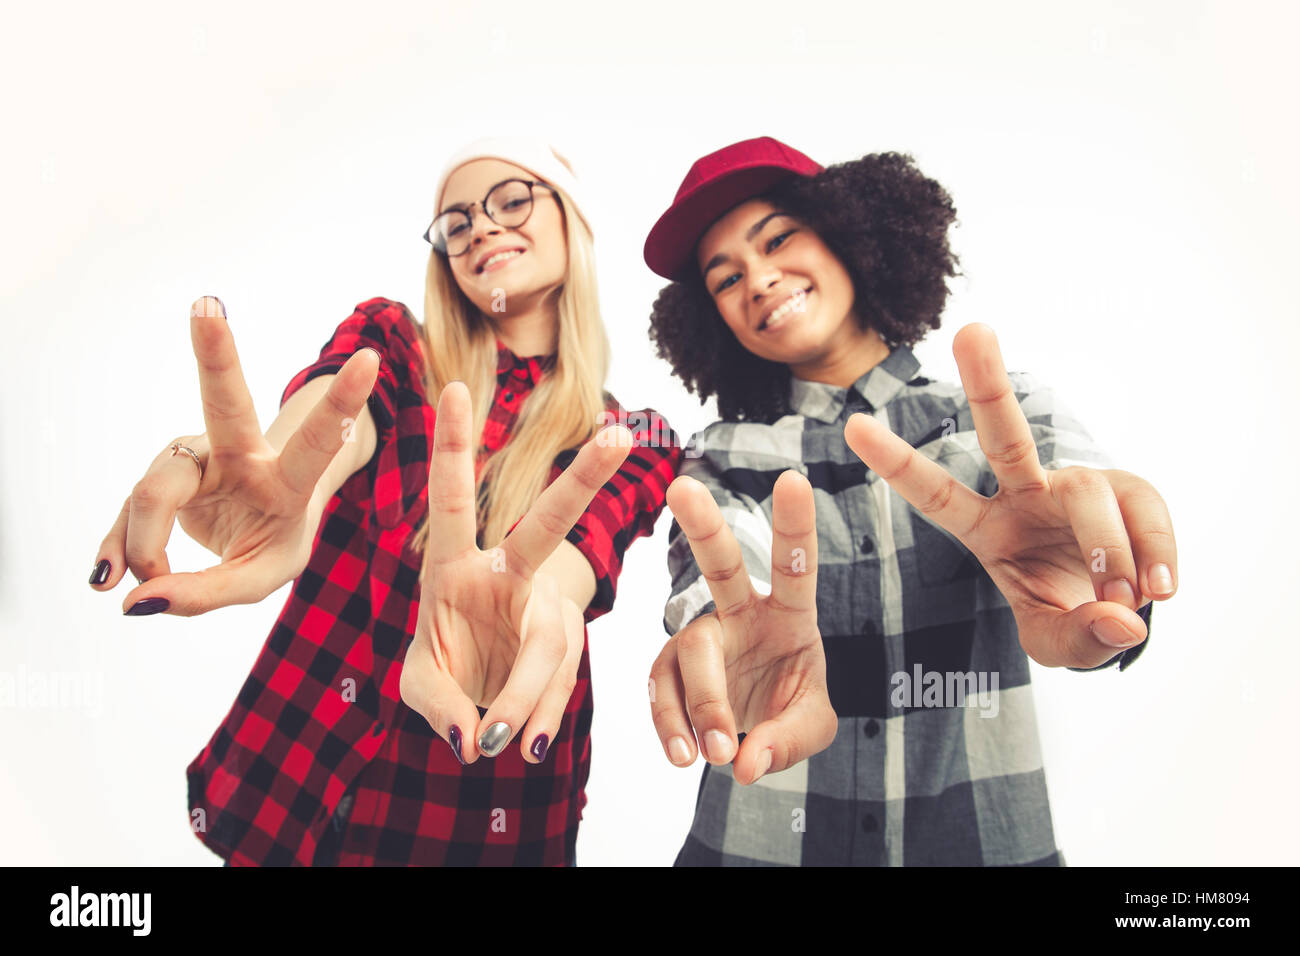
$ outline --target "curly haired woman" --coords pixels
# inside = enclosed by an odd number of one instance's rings
[[[1054,837],[1029,683],[1028,659],[1081,671],[1131,663],[1146,648],[1152,601],[1170,598],[1176,587],[1176,551],[1168,509],[1149,482],[1110,466],[1078,422],[1026,374],[1007,374],[991,329],[967,325],[953,340],[961,386],[927,378],[910,348],[939,323],[957,261],[946,238],[956,211],[947,192],[903,154],[875,154],[825,168],[784,143],[765,137],[730,145],[698,160],[645,243],[646,264],[671,282],[654,303],[650,332],[661,354],[702,402],[714,396],[722,419],[691,438],[680,476],[669,489],[672,590],[663,621],[671,638],[652,668],[653,716],[669,761],[686,767],[702,748],[707,763],[679,865],[1064,865]]]

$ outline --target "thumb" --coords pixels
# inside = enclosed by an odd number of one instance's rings
[[[1134,611],[1119,603],[1100,601],[1084,603],[1070,612],[1043,610],[1026,615],[1024,621],[1017,615],[1022,645],[1027,653],[1042,665],[1052,667],[1062,666],[1088,669],[1102,665],[1126,649],[1142,642],[1148,635],[1146,624]]]
[[[123,600],[123,614],[132,615],[166,613],[177,616],[191,617],[225,606],[257,603],[290,579],[277,580],[263,561],[238,565],[220,564],[198,572],[173,573],[151,578],[128,593]]]
[[[737,781],[743,784],[751,784],[765,774],[783,771],[827,748],[835,737],[838,720],[824,685],[811,686],[776,717],[761,722],[747,734],[733,763],[733,771]]]

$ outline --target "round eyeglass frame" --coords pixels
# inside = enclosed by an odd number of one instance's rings
[[[435,228],[440,220],[449,216],[460,215],[465,217],[472,231],[475,206],[493,222],[506,228],[513,228],[523,225],[530,217],[535,205],[534,187],[542,186],[558,197],[555,188],[543,181],[513,177],[497,183],[490,188],[481,202],[472,203],[462,208],[449,209],[435,217],[423,235],[424,240],[430,243],[436,251],[449,258],[463,255],[469,251],[472,241],[467,243],[465,249],[455,253],[448,252],[446,245],[433,238]],[[488,201],[496,190],[511,183],[525,183],[529,188],[529,202],[528,209],[521,220],[504,223],[499,221],[488,209]]]

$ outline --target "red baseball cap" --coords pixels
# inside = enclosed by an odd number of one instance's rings
[[[659,219],[649,233],[644,248],[644,258],[650,269],[662,277],[677,281],[684,278],[692,266],[691,259],[700,238],[717,219],[733,207],[760,194],[792,175],[812,176],[822,171],[823,167],[799,151],[771,137],[759,137],[732,144],[698,159],[691,167],[678,190],[672,205]]]

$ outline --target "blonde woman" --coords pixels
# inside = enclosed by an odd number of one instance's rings
[[[174,443],[136,487],[103,546],[91,586],[108,590],[130,569],[144,581],[123,604],[127,614],[190,614],[261,599],[291,579],[294,589],[229,714],[188,769],[191,824],[200,840],[233,865],[297,864],[571,865],[589,768],[592,701],[585,624],[611,608],[625,546],[653,529],[681,453],[676,437],[653,409],[628,412],[603,388],[610,351],[598,310],[591,232],[572,169],[548,144],[518,137],[476,141],[446,164],[436,190],[423,326],[400,303],[379,297],[359,304],[310,365],[289,381],[274,425],[260,435],[221,306],[211,296],[197,303],[192,325],[209,431]],[[174,518],[223,562],[198,574],[170,574],[163,549]]]

